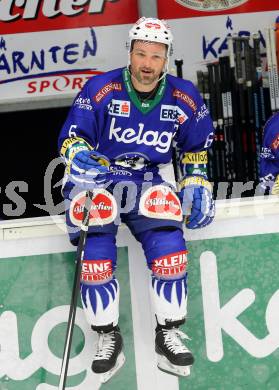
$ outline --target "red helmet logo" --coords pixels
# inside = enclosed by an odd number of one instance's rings
[[[160,29],[161,28],[160,24],[156,23],[149,22],[144,25],[148,28]]]

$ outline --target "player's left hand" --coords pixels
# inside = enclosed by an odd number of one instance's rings
[[[179,195],[182,207],[183,213],[186,217],[186,227],[190,229],[195,229],[204,227],[210,224],[213,220],[215,213],[215,202],[212,196],[212,189],[211,185],[207,180],[202,177],[196,176],[190,176],[185,178],[181,184],[182,188]]]
[[[272,187],[271,194],[274,195],[279,195],[279,173],[276,178]]]

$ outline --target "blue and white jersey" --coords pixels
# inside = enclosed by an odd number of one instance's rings
[[[279,113],[275,113],[267,122],[264,128],[263,139],[263,143],[261,152],[260,167],[260,173],[261,181],[273,181],[279,173]]]
[[[140,101],[132,85],[128,68],[120,68],[94,77],[88,81],[75,100],[59,136],[59,151],[65,139],[76,136],[85,139],[94,149],[108,157],[111,163],[110,179],[115,180],[130,179],[142,181],[145,171],[151,171],[156,176],[159,165],[169,163],[172,158],[173,141],[175,141],[182,155],[186,152],[200,152],[206,150],[213,141],[214,129],[209,113],[196,87],[189,81],[168,75],[162,80],[153,100]]]

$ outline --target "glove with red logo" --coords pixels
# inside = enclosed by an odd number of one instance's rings
[[[182,189],[179,194],[179,197],[181,202],[183,214],[186,215],[186,227],[190,229],[194,229],[201,228],[206,226],[212,222],[215,214],[215,202],[212,196],[212,189],[211,185],[204,177],[198,176],[189,176],[184,179],[180,184]]]
[[[61,150],[61,154],[64,158],[67,166],[66,171],[71,182],[83,189],[92,189],[95,184],[101,184],[106,181],[106,176],[109,171],[109,167],[110,163],[107,157],[94,150],[86,141],[81,138],[75,137],[64,141]]]

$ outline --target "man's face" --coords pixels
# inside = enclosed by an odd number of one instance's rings
[[[150,42],[142,41],[135,41],[132,52],[130,53],[131,73],[135,78],[139,84],[147,86],[156,83],[162,72],[166,63],[166,45],[159,43]]]

